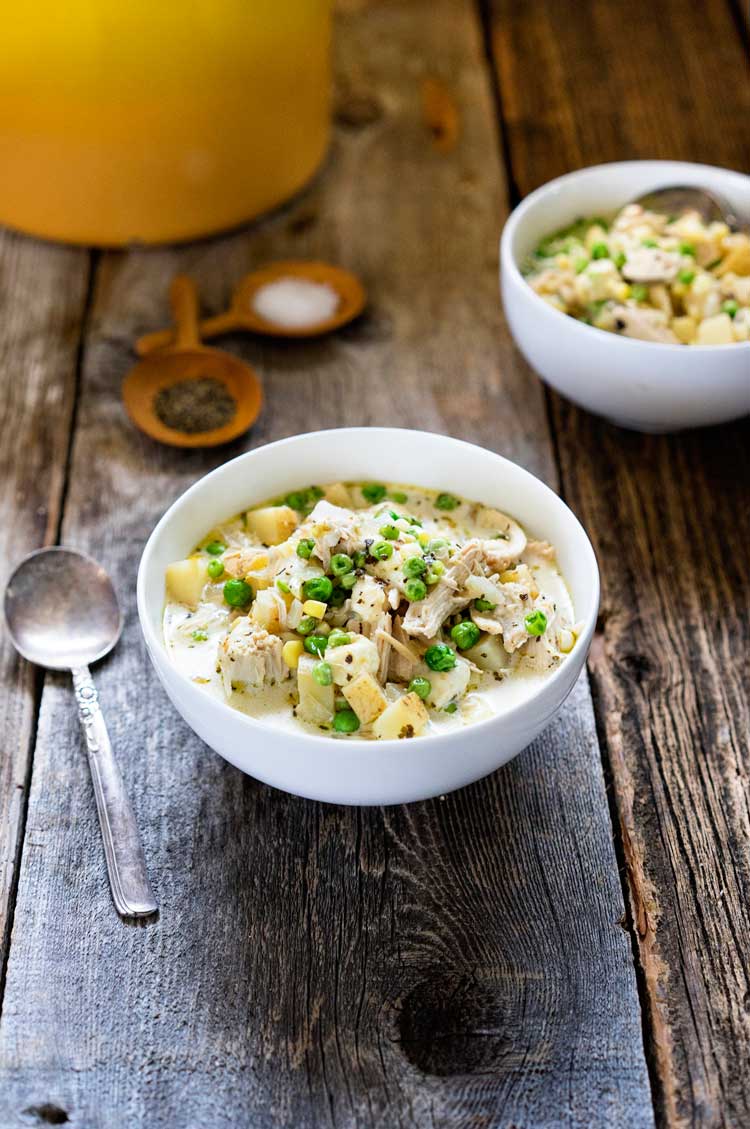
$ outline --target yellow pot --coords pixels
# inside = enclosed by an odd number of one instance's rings
[[[21,7],[13,0],[0,0],[3,39],[0,79],[0,222],[38,236],[84,244],[116,245],[184,240],[229,228],[275,206],[300,188],[316,169],[327,147],[330,111],[330,0],[100,0],[40,0]]]

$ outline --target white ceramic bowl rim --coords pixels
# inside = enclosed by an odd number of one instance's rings
[[[512,249],[515,236],[527,213],[536,203],[553,189],[571,186],[577,179],[595,172],[619,168],[630,170],[638,166],[653,169],[655,182],[648,190],[658,189],[660,174],[664,175],[661,186],[677,183],[674,177],[688,170],[709,170],[713,174],[717,173],[726,174],[729,179],[746,175],[737,171],[693,162],[642,160],[643,161],[610,162],[582,168],[560,176],[541,185],[522,200],[508,217],[501,238],[501,261],[510,274],[528,290],[542,310],[564,318],[576,328],[572,331],[588,335],[592,332],[612,338],[627,347],[636,347],[654,349],[662,355],[668,350],[673,354],[683,353],[687,346],[665,342],[650,342],[613,334],[609,331],[584,323],[549,304],[533,290],[521,272]],[[689,345],[690,353],[706,353],[714,355],[716,351],[741,348],[750,349],[750,341],[711,345]]]
[[[193,498],[209,480],[226,473],[228,467],[239,466],[261,450],[293,446],[299,439],[313,436],[330,436],[332,441],[336,436],[361,434],[386,444],[389,434],[420,434],[412,429],[384,428],[343,428],[326,430],[289,437],[242,454],[201,477],[172,503],[154,528],[144,548],[139,567],[137,581],[137,605],[142,630],[149,650],[160,650],[170,660],[160,633],[154,629],[148,610],[146,579],[150,559],[161,532],[178,512],[189,507]],[[532,479],[541,492],[546,493],[566,511],[570,525],[580,533],[582,547],[587,556],[592,588],[591,610],[585,620],[575,646],[588,648],[595,627],[600,593],[599,573],[595,555],[585,530],[564,501],[542,481],[519,465],[488,450],[497,459]],[[546,677],[534,695],[499,714],[466,726],[465,735],[495,725],[501,720],[514,718],[532,708],[536,698],[565,676],[565,663],[561,663],[556,670]],[[250,733],[267,732],[273,727],[235,709],[220,699],[212,697],[212,703],[246,725]],[[294,738],[315,748],[341,746],[342,739],[310,734],[301,728]],[[404,742],[397,739],[355,740],[349,743],[355,757],[358,751],[372,750],[373,746],[393,748],[403,746]],[[420,744],[455,739],[458,733],[454,728],[446,731],[417,738]],[[462,450],[478,446],[451,437],[435,434],[436,438],[454,444],[458,457]],[[176,673],[197,696],[207,694],[175,668]],[[553,716],[558,710],[552,709],[549,716]]]

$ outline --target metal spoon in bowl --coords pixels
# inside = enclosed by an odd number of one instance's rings
[[[676,216],[688,211],[697,211],[705,223],[717,221],[726,223],[732,231],[745,231],[748,225],[738,217],[727,200],[721,195],[696,186],[666,186],[640,195],[632,202],[649,211]]]
[[[148,916],[158,909],[149,884],[144,856],[135,817],[112,748],[88,665],[108,654],[120,637],[122,620],[113,586],[105,570],[87,555],[60,547],[36,551],[21,561],[7,584],[4,601],[5,616],[11,639],[23,658],[53,670],[71,670],[81,724],[84,732],[113,899],[119,914],[128,917]]]

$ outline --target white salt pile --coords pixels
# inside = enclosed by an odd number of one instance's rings
[[[252,297],[252,304],[254,311],[268,321],[285,328],[298,329],[316,325],[329,319],[336,311],[339,305],[339,294],[328,284],[314,282],[304,278],[286,277],[269,283],[259,288]]]

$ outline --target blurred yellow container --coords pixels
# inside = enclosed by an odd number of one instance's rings
[[[20,7],[15,0],[0,0],[2,39],[0,73],[0,222],[39,236],[85,244],[116,245],[184,240],[229,228],[275,206],[300,188],[315,171],[327,147],[330,112],[330,0],[89,0],[40,0]]]

